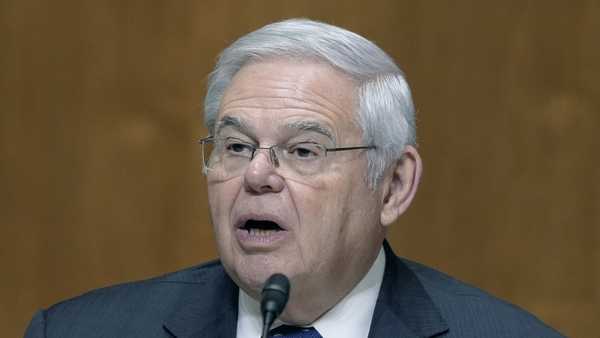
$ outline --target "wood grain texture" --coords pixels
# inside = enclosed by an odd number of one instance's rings
[[[20,336],[33,311],[93,288],[149,277],[216,257],[196,139],[206,134],[201,125],[201,108],[207,76],[219,51],[239,36],[272,21],[290,17],[309,17],[346,27],[375,41],[395,58],[408,75],[418,108],[419,143],[426,170],[415,204],[391,230],[390,239],[400,254],[433,266],[528,309],[571,337],[597,337],[591,325],[600,317],[600,142],[596,132],[600,125],[600,43],[600,6],[597,1],[369,1],[222,1],[73,1],[10,0],[0,3],[0,36],[3,42],[0,57],[0,261],[3,270],[0,285],[0,317],[7,337]]]

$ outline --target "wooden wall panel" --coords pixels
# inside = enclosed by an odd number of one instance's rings
[[[201,105],[207,76],[219,51],[241,34],[278,19],[301,16],[323,20],[349,28],[374,40],[394,57],[406,71],[417,101],[420,147],[425,163],[425,176],[413,208],[394,227],[389,237],[399,253],[436,267],[529,309],[568,335],[576,337],[595,337],[592,325],[600,315],[600,179],[597,129],[600,125],[600,63],[600,5],[595,1],[517,1],[491,2],[469,1],[344,1],[107,1],[88,2],[72,1],[9,0],[0,3],[0,166],[0,263],[3,269],[0,285],[0,322],[7,328],[6,336],[19,336],[35,310],[90,289],[167,272],[215,257],[196,140],[206,132],[201,126]]]

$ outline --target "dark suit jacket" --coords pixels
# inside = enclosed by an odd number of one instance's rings
[[[213,262],[152,279],[100,289],[57,304],[46,310],[39,311],[32,320],[25,334],[26,338],[43,337],[212,337],[235,338],[238,306],[238,288],[227,275],[219,262]],[[385,242],[386,264],[383,282],[377,301],[370,330],[369,338],[380,337],[390,338],[443,337],[479,338],[492,337],[540,337],[549,338],[562,336],[525,311],[425,266],[396,257],[389,245]]]

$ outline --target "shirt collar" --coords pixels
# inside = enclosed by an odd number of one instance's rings
[[[373,264],[367,273],[357,285],[339,302],[331,309],[310,325],[316,329],[324,338],[364,338],[368,336],[369,330],[379,291],[382,283],[385,267],[385,254],[382,248]],[[260,304],[240,289],[238,307],[237,338],[253,338],[260,337],[262,326],[262,317],[260,311]],[[283,324],[279,321],[275,322],[274,327]]]

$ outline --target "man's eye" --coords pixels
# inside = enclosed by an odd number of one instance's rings
[[[288,152],[296,158],[299,159],[317,159],[322,155],[322,151],[320,147],[316,144],[306,143],[298,144],[289,147]]]
[[[227,153],[231,154],[236,155],[250,156],[252,154],[253,148],[251,145],[243,143],[233,142],[231,142],[226,144],[225,148],[227,152]]]

